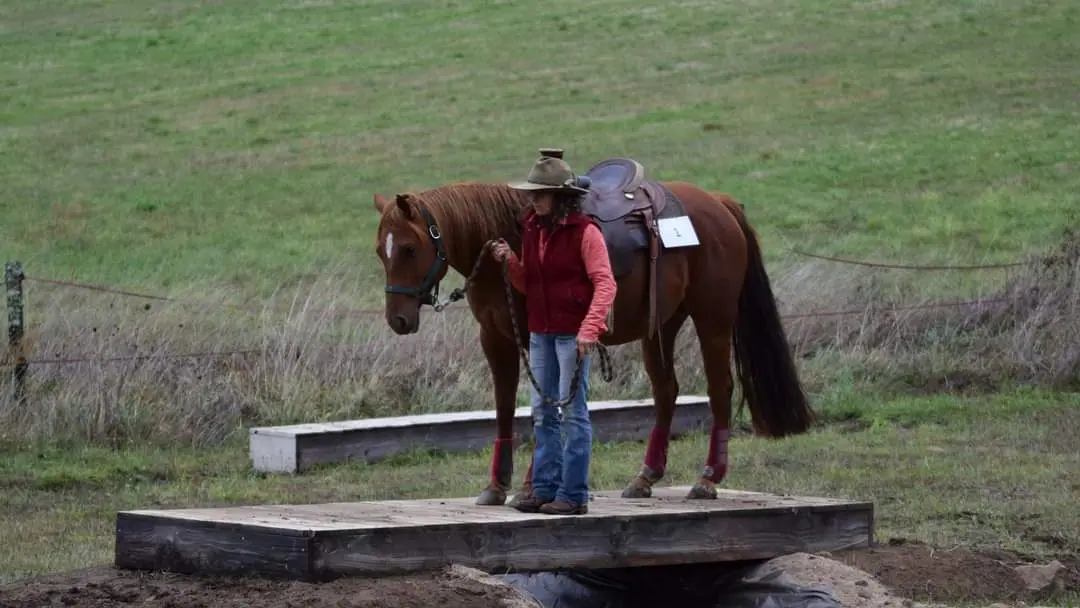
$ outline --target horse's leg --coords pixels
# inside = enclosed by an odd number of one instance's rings
[[[651,496],[652,486],[662,479],[666,468],[670,431],[679,389],[674,364],[674,347],[678,333],[687,317],[686,311],[680,308],[661,328],[661,338],[651,337],[642,340],[642,350],[645,367],[650,380],[654,404],[655,422],[647,444],[646,453],[641,470],[622,491],[622,498],[647,498]]]
[[[513,430],[516,405],[516,395],[520,372],[515,342],[492,328],[481,326],[480,342],[493,378],[497,433],[491,464],[491,478],[488,486],[477,499],[477,505],[498,506],[505,504],[508,491],[511,485],[513,469]]]
[[[508,504],[510,508],[515,508],[524,500],[531,498],[533,493],[532,478],[536,452],[535,433],[532,442],[533,449],[530,453],[529,462],[524,474],[520,490],[516,492]],[[520,300],[514,310],[519,320],[518,324],[520,345],[529,353],[530,337],[525,320],[527,319],[527,312],[524,306],[520,306]],[[516,362],[520,361],[517,343],[515,342],[513,357],[515,361],[515,367],[519,378],[521,370]],[[517,380],[514,384],[515,397],[517,388]]]
[[[700,477],[687,496],[692,499],[715,499],[718,495],[715,486],[726,477],[728,465],[728,446],[730,422],[732,408],[733,382],[730,366],[731,337],[734,312],[724,315],[723,306],[705,306],[700,311],[695,310],[692,317],[699,340],[708,387],[708,394],[713,421],[710,433],[708,454]]]
[[[527,468],[524,474],[520,490],[514,494],[514,496],[508,504],[511,507],[516,507],[521,501],[532,497],[533,488],[532,485],[532,476],[535,459],[535,436],[532,442],[534,448],[530,455],[530,460]]]

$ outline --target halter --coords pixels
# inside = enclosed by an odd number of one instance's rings
[[[423,215],[427,224],[427,232],[431,239],[436,250],[436,257],[429,270],[419,287],[406,287],[388,284],[384,287],[386,293],[395,293],[419,298],[421,305],[437,306],[440,273],[444,272],[447,266],[446,251],[439,231],[434,219],[426,209],[421,207],[420,211]]]

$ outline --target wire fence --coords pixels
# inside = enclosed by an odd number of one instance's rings
[[[892,269],[934,271],[975,270],[993,270],[1022,267],[1028,264],[1027,262],[1015,262],[972,265],[919,265],[864,261],[807,252],[797,249],[793,249],[794,253],[802,256],[829,261],[841,264],[861,266],[882,269]]]
[[[7,293],[9,352],[8,360],[2,361],[0,365],[13,368],[13,378],[16,396],[20,396],[29,366],[181,359],[204,359],[260,355],[263,351],[259,349],[115,356],[60,357],[33,359],[26,358],[23,340],[25,333],[25,305],[23,285],[27,282],[126,297],[171,303],[208,309],[217,308],[237,310],[253,313],[263,313],[269,309],[265,306],[201,301],[136,291],[120,287],[27,275],[19,262],[8,262],[5,267],[5,281]],[[935,302],[907,305],[900,304],[867,306],[842,310],[813,311],[783,314],[782,318],[786,320],[864,315],[871,309],[878,314],[885,314],[921,310],[963,307],[977,308],[1005,303],[1009,298],[997,297]],[[896,269],[929,271],[984,270],[1023,267],[1027,262],[975,265],[919,265],[873,262],[828,256],[795,250],[796,254],[838,263],[884,269]],[[304,311],[337,316],[374,316],[383,314],[382,308],[306,308]],[[455,313],[469,310],[466,304],[448,307],[444,312]]]
[[[257,308],[253,306],[233,303],[213,303],[195,300],[163,296],[132,291],[120,288],[65,280],[42,278],[23,274],[21,278],[22,282],[34,282],[115,295],[202,307],[219,307],[255,313],[264,311],[265,307]],[[374,308],[311,308],[306,310],[311,312],[340,315],[369,315],[382,314],[382,310]]]

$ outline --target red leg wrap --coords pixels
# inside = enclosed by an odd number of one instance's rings
[[[495,441],[491,465],[491,478],[497,487],[506,488],[510,487],[513,465],[513,439],[498,439]]]
[[[654,426],[649,438],[644,464],[658,477],[662,477],[666,467],[668,452],[670,429]]]
[[[729,430],[715,425],[711,428],[709,450],[705,470],[703,477],[714,483],[718,483],[723,480],[726,476],[728,464],[727,452],[727,448],[729,436]]]

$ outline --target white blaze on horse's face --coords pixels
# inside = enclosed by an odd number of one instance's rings
[[[392,256],[393,246],[393,233],[387,233],[384,250],[386,259],[390,260]]]

